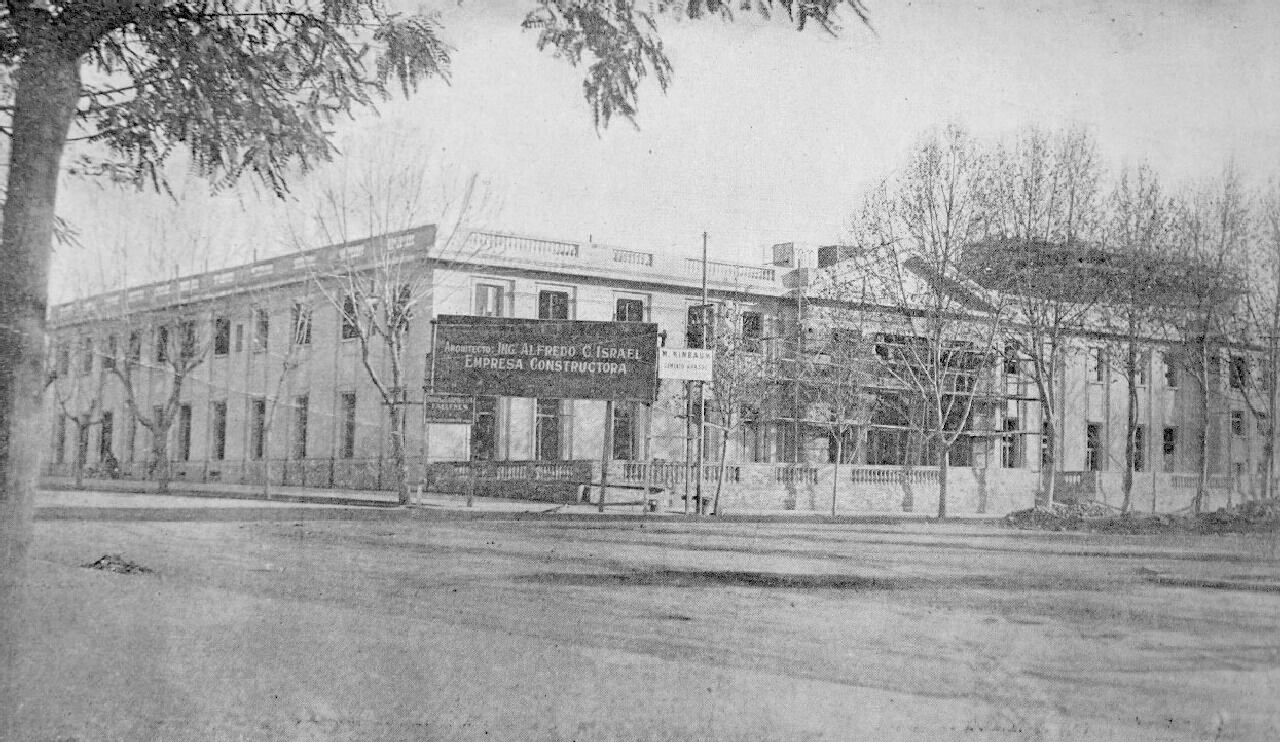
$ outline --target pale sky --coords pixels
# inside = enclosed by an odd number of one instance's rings
[[[741,13],[738,21],[665,22],[661,30],[676,73],[665,97],[651,79],[641,91],[638,128],[620,120],[597,134],[581,92],[582,72],[535,49],[535,36],[518,28],[527,3],[438,0],[454,55],[452,85],[429,81],[414,99],[384,104],[380,118],[365,114],[342,130],[346,149],[360,153],[370,144],[429,151],[454,172],[477,172],[488,181],[492,204],[483,221],[490,228],[571,240],[593,240],[641,249],[695,251],[708,231],[713,259],[759,261],[768,245],[786,240],[822,244],[840,241],[846,219],[866,186],[890,173],[923,131],[955,121],[982,138],[1008,135],[1026,125],[1082,124],[1095,132],[1109,167],[1146,160],[1173,182],[1216,174],[1231,156],[1254,178],[1280,172],[1280,3],[1269,1],[1056,2],[931,0],[924,2],[869,2],[875,34],[847,14],[840,38]],[[61,212],[81,228],[86,251],[62,249],[56,259],[55,297],[67,298],[68,266],[87,266],[114,245],[154,242],[157,222],[213,245],[210,268],[280,251],[280,206],[249,188],[211,200],[200,181],[184,181],[178,172],[181,204],[68,182]],[[308,199],[308,183],[300,180],[295,191],[300,202]],[[182,272],[203,267],[201,259],[186,261]]]

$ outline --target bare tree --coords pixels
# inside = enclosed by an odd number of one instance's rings
[[[114,327],[118,336],[127,339],[123,357],[112,364],[110,371],[119,382],[130,413],[139,424],[150,433],[151,451],[147,474],[156,479],[160,493],[167,493],[172,474],[169,444],[170,431],[181,410],[184,385],[208,356],[211,347],[208,312],[200,306],[186,303],[180,297],[176,303],[150,311],[133,311],[126,303]],[[148,389],[162,401],[148,411],[139,403]],[[156,396],[148,396],[154,402]]]
[[[1078,340],[1086,324],[1093,319],[1105,287],[1093,268],[1101,257],[1094,244],[1101,200],[1099,183],[1102,175],[1095,140],[1082,128],[1047,132],[1033,128],[1022,131],[1010,146],[997,149],[986,211],[987,239],[966,249],[967,274],[985,287],[1000,292],[1009,318],[1003,330],[1005,360],[1029,377],[1035,387],[1040,409],[1043,462],[1042,504],[1054,501],[1055,472],[1060,468],[1057,439],[1061,426],[1062,404],[1060,388],[1068,359],[1080,348]]]
[[[57,415],[75,425],[76,439],[74,463],[74,487],[83,490],[88,451],[90,429],[103,423],[103,396],[106,373],[103,367],[94,362],[96,339],[88,334],[80,338],[73,363],[70,338],[64,338],[55,346],[49,363],[48,386],[57,406]]]
[[[1093,359],[1097,375],[1105,377],[1110,349],[1123,356],[1120,366],[1126,385],[1126,422],[1122,512],[1132,508],[1133,475],[1138,463],[1139,391],[1141,376],[1149,370],[1153,340],[1167,335],[1172,317],[1172,304],[1183,291],[1183,272],[1171,250],[1176,238],[1176,203],[1166,192],[1157,174],[1145,164],[1136,168],[1122,170],[1107,196],[1101,242],[1103,250],[1093,267],[1106,298],[1097,315],[1112,340],[1096,347],[1099,357]]]
[[[1244,291],[1245,282],[1242,277],[1247,261],[1252,227],[1248,194],[1235,167],[1228,164],[1220,177],[1193,186],[1181,204],[1176,219],[1175,261],[1172,266],[1179,289],[1169,302],[1172,308],[1170,327],[1179,346],[1183,369],[1197,384],[1197,411],[1200,429],[1198,485],[1191,504],[1194,514],[1201,512],[1208,488],[1208,481],[1214,458],[1212,417],[1215,406],[1222,402],[1223,356],[1229,334],[1225,319],[1230,316]]]
[[[344,337],[358,342],[361,364],[386,409],[396,490],[401,505],[410,502],[406,450],[406,423],[409,403],[408,342],[412,321],[417,313],[429,318],[437,260],[462,258],[470,248],[464,225],[474,215],[478,176],[472,174],[458,190],[450,190],[453,183],[441,178],[438,199],[427,191],[435,169],[421,159],[378,159],[353,177],[344,172],[329,186],[322,188],[313,217],[321,243],[339,245],[312,266],[312,280],[319,293],[339,313]],[[437,226],[428,231],[410,231],[430,216],[438,217]]]
[[[769,407],[774,385],[770,368],[772,362],[760,335],[744,325],[744,314],[742,308],[732,303],[720,303],[715,308],[715,329],[712,344],[714,351],[712,382],[703,389],[708,417],[703,424],[718,431],[720,447],[716,488],[711,509],[713,514],[720,514],[720,497],[726,476],[728,441],[743,425],[755,422]]]
[[[890,379],[922,414],[920,432],[928,442],[927,455],[937,466],[939,481],[938,517],[946,517],[948,456],[958,440],[967,439],[980,379],[990,368],[993,344],[1003,321],[1003,312],[960,276],[963,249],[984,234],[983,205],[988,199],[989,174],[987,158],[965,131],[953,126],[927,137],[912,154],[902,173],[871,192],[853,221],[854,268],[860,269],[834,288],[838,298],[879,305],[882,330],[874,339],[880,374]]]
[[[1280,416],[1280,394],[1277,390],[1277,371],[1280,367],[1280,180],[1273,178],[1255,198],[1254,238],[1248,242],[1247,262],[1251,269],[1244,272],[1245,292],[1236,312],[1229,317],[1229,339],[1241,346],[1250,349],[1259,373],[1248,373],[1243,379],[1242,395],[1262,437],[1261,486],[1257,493],[1264,498],[1275,497],[1277,472],[1275,446],[1277,416]]]

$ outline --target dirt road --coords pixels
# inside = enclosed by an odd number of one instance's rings
[[[1280,740],[1280,561],[1274,537],[1137,538],[1011,532],[982,526],[774,524],[588,521],[524,518],[457,520],[382,516],[368,521],[134,523],[57,521],[39,524],[24,673],[27,697],[19,728],[32,740],[762,740]],[[78,567],[111,552],[152,569],[152,574],[124,575]]]

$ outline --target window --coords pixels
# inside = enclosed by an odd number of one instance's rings
[[[1139,386],[1147,386],[1149,382],[1149,368],[1151,359],[1149,351],[1144,351],[1137,354],[1135,360],[1136,365],[1135,374],[1136,384]]]
[[[192,408],[190,404],[182,404],[179,409],[178,428],[178,446],[177,457],[179,461],[190,461],[190,456],[192,425]]]
[[[569,293],[565,291],[549,290],[540,290],[539,294],[538,319],[563,320],[569,319]]]
[[[131,413],[127,415],[127,422],[125,444],[125,460],[131,462],[135,460],[135,449],[137,429],[137,420],[134,414]]]
[[[307,454],[308,411],[309,399],[308,395],[301,395],[295,398],[292,450],[293,459],[305,459]]]
[[[616,460],[635,460],[639,458],[639,448],[636,430],[638,419],[638,404],[634,402],[615,402],[613,406],[612,437],[612,457]]]
[[[1134,430],[1133,471],[1140,472],[1146,471],[1147,465],[1147,451],[1148,447],[1147,438],[1147,427],[1144,425],[1137,425]]]
[[[741,316],[743,348],[749,352],[761,352],[763,333],[763,316],[758,312],[743,312]]]
[[[226,449],[227,405],[225,401],[214,401],[211,405],[211,442],[212,446],[211,459],[220,461],[225,459]]]
[[[251,459],[258,460],[263,459],[265,454],[265,443],[266,400],[262,399],[252,399],[250,403],[250,448],[249,453]]]
[[[1178,441],[1178,427],[1165,427],[1163,431],[1163,443],[1162,447],[1164,470],[1166,472],[1172,472],[1176,471],[1176,461]]]
[[[253,350],[256,352],[268,350],[269,333],[270,325],[268,311],[263,308],[254,309],[254,317]]]
[[[67,420],[65,416],[59,414],[55,427],[53,443],[55,463],[60,464],[65,463],[65,451],[66,429]]]
[[[1020,468],[1022,464],[1022,458],[1019,444],[1020,439],[1016,432],[1019,428],[1018,417],[1007,417],[1004,422],[1004,434],[1001,441],[1001,467],[1006,468]]]
[[[1105,382],[1107,371],[1107,353],[1105,347],[1094,347],[1089,349],[1089,377],[1092,382],[1097,383]]]
[[[230,352],[231,338],[231,323],[229,317],[216,317],[214,321],[214,356],[225,356]]]
[[[339,452],[339,457],[345,459],[353,458],[355,454],[356,436],[356,395],[352,391],[340,394],[340,410],[341,432]]]
[[[1050,450],[1053,439],[1050,433],[1050,427],[1048,422],[1042,422],[1040,438],[1040,464],[1042,468],[1049,466]]]
[[[714,319],[714,308],[710,305],[695,305],[688,308],[686,326],[686,347],[693,349],[703,349],[713,347],[714,340],[712,326]]]
[[[235,327],[235,337],[234,350],[238,353],[243,351],[243,344],[244,328],[242,324],[237,324]]]
[[[179,324],[178,329],[180,336],[180,357],[184,360],[189,360],[195,357],[196,351],[196,327],[194,321],[185,321]]]
[[[90,426],[77,426],[77,462],[82,463],[86,462],[88,457]]]
[[[1260,412],[1255,415],[1256,428],[1259,435],[1266,437],[1271,435],[1270,424],[1268,414]]]
[[[1171,389],[1178,388],[1180,380],[1180,367],[1177,356],[1171,352],[1164,353],[1165,379],[1166,386]]]
[[[169,355],[168,351],[169,335],[169,327],[162,325],[156,328],[154,356],[157,363],[163,363],[167,362]]]
[[[470,460],[492,460],[496,459],[497,441],[497,397],[477,397],[475,401],[475,420],[471,427],[470,444]]]
[[[619,298],[616,301],[615,316],[613,320],[621,322],[644,322],[645,307],[643,299],[633,298]]]
[[[102,413],[100,425],[99,446],[98,457],[99,461],[109,461],[113,456],[114,416],[112,412],[107,411]]]
[[[1231,413],[1231,429],[1234,436],[1241,437],[1245,436],[1247,432],[1245,416],[1245,412],[1240,410],[1233,410]]]
[[[354,295],[348,294],[343,299],[341,322],[341,340],[348,340],[360,337],[358,316]]]
[[[397,290],[395,301],[388,323],[393,330],[405,335],[409,332],[414,299],[410,285],[401,285]]]
[[[1207,387],[1212,391],[1221,389],[1222,365],[1221,358],[1214,352],[1209,352],[1206,356]]]
[[[59,345],[56,351],[55,371],[57,376],[61,377],[65,377],[69,375],[70,365],[70,352],[66,345]]]
[[[1088,423],[1086,431],[1085,469],[1089,471],[1099,471],[1103,470],[1102,429],[1101,423]]]
[[[107,337],[105,349],[102,361],[103,369],[110,370],[115,368],[118,351],[118,338],[116,334],[112,334]]]
[[[128,362],[131,364],[137,364],[141,361],[142,345],[142,339],[139,331],[134,330],[130,332],[128,350]]]
[[[1250,376],[1250,372],[1248,358],[1242,355],[1233,355],[1230,360],[1229,377],[1230,388],[1238,390],[1246,388]]]
[[[1005,375],[1010,376],[1017,376],[1019,373],[1019,361],[1017,355],[1017,350],[1014,348],[1007,348],[1003,356],[1003,370]]]
[[[293,344],[300,345],[309,345],[311,341],[312,313],[311,307],[301,302],[294,302],[292,307],[291,326],[291,336]]]
[[[835,463],[838,455],[840,464],[855,463],[856,447],[855,431],[846,429],[837,437],[836,433],[829,431],[827,435],[827,463]]]
[[[562,459],[561,432],[561,401],[556,399],[537,399],[536,404],[535,435],[535,459],[547,461]]]
[[[486,283],[478,283],[475,287],[475,314],[480,316],[495,317],[504,317],[504,303],[505,291],[503,285]]]
[[[151,420],[156,423],[165,418],[165,411],[163,407],[156,405],[158,406],[153,406]],[[153,428],[151,432],[151,443],[153,450],[157,442],[156,430]]]
[[[85,337],[81,339],[80,360],[80,373],[86,375],[92,373],[93,367],[93,363],[94,343],[92,337]]]

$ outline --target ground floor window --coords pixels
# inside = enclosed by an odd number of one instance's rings
[[[1019,420],[1015,417],[1006,417],[1004,423],[1004,434],[1001,440],[1001,468],[1020,468],[1022,464],[1021,440],[1017,433],[1019,426]]]
[[[339,402],[340,408],[341,435],[338,454],[340,458],[347,459],[353,458],[355,454],[357,420],[356,415],[356,396],[354,392],[341,393]]]
[[[226,445],[227,406],[225,401],[216,401],[211,404],[211,442],[212,446],[211,459],[220,461],[225,459]]]
[[[179,409],[178,430],[178,445],[177,458],[181,461],[189,461],[190,457],[192,422],[192,409],[190,404],[182,404]]]
[[[265,439],[266,403],[265,399],[255,399],[250,401],[250,457],[255,460],[264,459],[266,442]]]
[[[639,404],[635,402],[615,402],[613,406],[612,433],[612,455],[614,460],[636,460],[640,458],[640,437],[637,431],[640,420]]]
[[[309,399],[308,395],[301,395],[295,398],[294,411],[292,453],[294,459],[305,459],[307,454],[308,417]]]
[[[562,427],[563,405],[560,399],[537,399],[536,404],[536,411],[534,435],[534,459],[548,461],[561,460],[564,454]]]
[[[471,427],[470,446],[470,459],[475,460],[492,460],[496,459],[497,443],[497,398],[486,396],[475,398],[475,420]]]
[[[1102,432],[1102,424],[1094,423],[1089,423],[1086,428],[1085,469],[1089,471],[1099,471],[1103,469]]]

